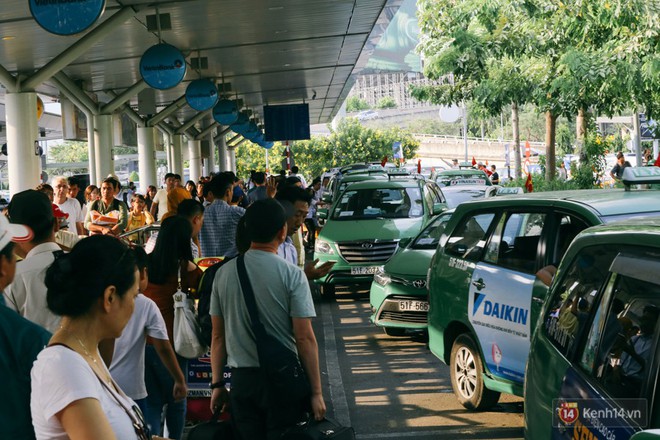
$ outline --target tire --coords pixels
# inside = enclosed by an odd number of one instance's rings
[[[396,328],[392,327],[392,328],[387,327],[383,327],[385,333],[389,336],[397,337],[401,337],[406,335],[406,329],[404,328]]]
[[[452,347],[450,362],[450,374],[453,391],[461,404],[467,409],[479,411],[491,408],[496,405],[500,397],[500,393],[487,389],[484,384],[483,379],[483,374],[484,370],[482,361],[473,339],[467,334],[461,334],[455,341]]]
[[[320,290],[321,298],[324,300],[333,300],[335,297],[335,287],[333,284],[329,284],[325,283],[327,284],[323,284],[320,286]]]

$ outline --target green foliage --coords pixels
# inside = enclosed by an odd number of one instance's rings
[[[369,104],[365,101],[356,96],[351,96],[346,101],[346,112],[354,112],[368,109],[370,108]]]
[[[558,191],[580,189],[579,185],[573,180],[564,181],[557,178],[550,181],[545,180],[544,173],[540,174],[532,174],[533,192]],[[527,177],[526,175],[517,179],[512,179],[503,186],[512,187],[520,187],[525,188]]]
[[[414,157],[419,146],[419,142],[414,138],[410,132],[397,127],[393,127],[383,130],[364,127],[354,118],[345,118],[340,123],[336,131],[332,131],[329,137],[315,136],[309,140],[293,142],[291,146],[292,157],[303,175],[309,177],[318,176],[323,172],[331,168],[357,162],[380,161],[386,155],[391,158],[393,142],[398,141],[402,143],[404,157],[408,159]],[[265,170],[265,157],[263,148],[245,141],[236,151],[238,176],[247,176],[250,170]],[[278,172],[280,168],[280,162],[284,157],[285,148],[279,142],[269,152],[271,172]]]
[[[67,163],[84,162],[88,161],[88,146],[87,142],[71,141],[66,141],[61,143],[49,146],[48,151],[48,158],[50,162],[61,163]]]
[[[134,171],[130,173],[129,178],[128,176],[129,181],[135,182],[139,182],[139,174],[135,171]]]
[[[572,178],[580,188],[590,188],[599,187],[604,175],[606,166],[605,155],[609,152],[617,151],[620,146],[622,141],[613,136],[604,137],[592,130],[587,135],[584,142],[584,152],[586,157],[581,157],[579,164],[571,167]]]
[[[389,96],[385,96],[378,101],[376,107],[379,109],[389,109],[396,108],[397,104],[393,97]]]

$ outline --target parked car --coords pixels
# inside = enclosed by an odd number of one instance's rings
[[[559,268],[542,311],[538,330],[532,338],[525,382],[525,438],[532,440],[557,439],[608,439],[627,440],[643,428],[655,429],[655,433],[649,432],[634,435],[635,440],[660,438],[660,416],[658,399],[660,352],[658,320],[660,313],[660,218],[646,218],[593,227],[582,232],[571,245]]]
[[[358,121],[364,121],[376,119],[379,117],[379,113],[373,110],[366,110],[359,113],[358,113],[357,117]]]
[[[473,200],[477,200],[488,197],[491,197],[497,194],[500,187],[496,185],[454,185],[452,186],[447,186],[442,188],[442,191],[446,199],[449,208],[455,208],[461,203]]]
[[[530,340],[548,289],[539,277],[541,269],[559,262],[574,237],[587,227],[628,218],[660,216],[660,193],[652,190],[629,191],[622,190],[587,190],[522,194],[489,198],[460,204],[449,221],[431,264],[429,279],[429,297],[430,305],[428,327],[430,350],[441,360],[449,365],[453,390],[462,405],[470,409],[483,409],[494,405],[502,392],[521,395]],[[651,183],[660,180],[660,170],[627,168],[624,174],[624,183]]]
[[[351,184],[342,192],[329,211],[322,209],[318,210],[319,219],[328,219],[316,241],[314,259],[318,258],[321,262],[332,261],[336,262],[328,275],[315,281],[321,285],[322,296],[333,296],[335,284],[371,283],[376,272],[395,253],[400,239],[413,237],[438,214],[446,209],[445,200],[436,184],[421,178],[416,179],[406,176],[400,179],[389,175],[387,180],[377,179]]]
[[[438,171],[432,178],[442,187],[458,185],[472,185],[491,186],[492,184],[487,174],[481,170],[470,168],[465,169],[451,169]]]

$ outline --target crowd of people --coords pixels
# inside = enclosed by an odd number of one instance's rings
[[[174,295],[179,289],[194,294],[202,274],[194,259],[202,256],[225,257],[215,277],[211,296],[213,393],[211,404],[216,411],[229,405],[238,439],[275,438],[287,427],[311,414],[319,420],[325,415],[316,341],[310,320],[315,316],[309,281],[326,275],[333,263],[318,266],[316,261],[305,264],[305,244],[313,246],[316,229],[314,211],[322,191],[320,178],[314,179],[308,187],[296,168],[288,175],[269,176],[256,170],[245,183],[228,171],[182,186],[180,176],[166,173],[161,190],[150,185],[143,196],[131,184],[123,190],[113,175],[82,191],[75,178],[55,177],[50,183],[15,194],[0,224],[0,329],[1,368],[9,395],[3,404],[8,420],[0,429],[0,438],[77,439],[182,438],[185,423],[187,360],[174,351]],[[273,397],[258,371],[259,361],[236,272],[236,257],[242,257],[267,331],[298,354],[309,379],[311,392],[303,401],[274,406]],[[144,246],[131,243],[137,236],[125,233],[153,223],[161,225]],[[226,364],[232,368],[231,393],[225,389],[221,373]],[[309,231],[306,240],[302,235],[302,224]]]

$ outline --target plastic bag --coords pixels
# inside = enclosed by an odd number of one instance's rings
[[[203,345],[199,339],[200,328],[195,315],[194,304],[193,300],[180,290],[173,295],[174,301],[174,320],[173,331],[174,349],[176,353],[185,358],[190,359],[195,359],[203,355],[207,352],[208,348]]]

